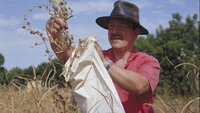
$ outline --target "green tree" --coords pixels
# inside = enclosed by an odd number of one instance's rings
[[[166,91],[166,89],[168,89],[173,93],[177,94],[186,95],[196,94],[197,91],[199,91],[199,87],[198,89],[199,84],[198,80],[199,74],[199,69],[200,65],[198,56],[199,54],[199,39],[200,41],[199,34],[199,23],[197,14],[194,14],[191,18],[191,16],[186,17],[186,19],[184,23],[182,20],[182,16],[178,13],[174,13],[176,14],[172,14],[172,19],[169,23],[169,28],[164,29],[161,25],[157,30],[157,32],[155,37],[152,35],[148,35],[147,38],[138,38],[136,45],[136,47],[154,56],[159,60],[161,67],[161,72],[160,77],[159,88],[161,92]]]
[[[6,82],[5,77],[6,73],[6,69],[3,67],[4,61],[5,63],[5,59],[3,55],[3,54],[0,53],[0,84],[4,84]]]
[[[24,86],[25,82],[24,84],[25,80],[24,78],[23,80],[21,76],[25,74],[24,73],[23,69],[22,69],[18,67],[15,67],[11,69],[6,73],[5,77],[6,83],[6,84],[10,84],[10,82],[14,82],[20,85],[21,84],[23,84]]]
[[[3,65],[5,61],[4,57],[0,52],[0,66],[2,66]]]
[[[4,69],[3,65],[5,61],[4,57],[0,52],[0,72],[4,71],[5,67]]]
[[[62,71],[63,67],[63,63],[60,61],[56,59],[52,60],[54,61],[48,62],[43,62],[36,67],[36,74],[37,78],[42,80],[44,84],[42,85],[49,86],[54,85],[59,84],[57,85],[63,86],[65,82],[65,80],[63,76],[61,76]]]

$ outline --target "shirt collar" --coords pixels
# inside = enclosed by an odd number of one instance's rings
[[[127,62],[128,62],[132,61],[136,58],[137,54],[138,51],[135,49],[134,48],[131,52],[131,53],[128,58]],[[116,62],[113,52],[112,48],[108,49],[106,57],[107,55],[110,59],[111,60],[114,62]]]

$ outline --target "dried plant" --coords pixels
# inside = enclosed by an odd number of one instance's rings
[[[33,91],[29,92],[28,92],[25,90],[19,90],[13,89],[12,84],[8,85],[10,86],[1,86],[0,89],[0,113],[80,113],[80,111],[74,103],[69,92],[69,88],[65,87],[66,88],[59,89],[58,86],[55,86],[44,91],[37,91],[36,92],[37,88],[33,87]]]
[[[48,47],[48,43],[47,43],[49,40],[47,36],[43,34],[43,32],[36,29],[36,30],[32,28],[31,22],[30,22],[28,17],[33,13],[34,9],[38,9],[37,8],[42,10],[43,8],[49,14],[51,19],[54,20],[56,19],[54,18],[60,18],[64,20],[67,24],[67,20],[73,17],[72,12],[73,12],[71,8],[67,8],[67,0],[49,0],[49,4],[44,5],[40,5],[34,6],[28,10],[24,17],[23,27],[22,28],[26,31],[32,35],[34,35],[39,36],[42,40],[42,42],[36,42],[33,47],[44,44],[46,48],[46,53],[49,57],[49,60],[52,61],[52,57],[53,55],[50,51]],[[62,39],[63,37],[66,41],[69,48],[70,48],[73,43],[73,38],[71,34],[70,36],[69,29],[62,29],[61,31],[62,35]],[[57,44],[56,44],[56,45],[60,46]]]
[[[200,110],[199,105],[199,103],[200,97],[191,97],[188,99],[187,100],[183,97],[174,96],[164,95],[164,94],[161,96],[157,95],[155,96],[155,100],[154,104],[145,103],[146,106],[152,106],[154,109],[155,113],[200,113],[199,108]]]

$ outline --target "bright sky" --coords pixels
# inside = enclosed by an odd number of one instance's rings
[[[33,65],[37,66],[39,64],[44,61],[48,61],[48,56],[45,55],[45,49],[44,45],[33,47],[35,48],[30,48],[30,46],[33,46],[35,42],[41,42],[41,38],[34,36],[30,35],[22,29],[23,18],[28,9],[35,5],[46,4],[48,3],[48,0],[0,0],[0,53],[4,55],[5,59],[4,67],[10,69],[17,66],[23,68]],[[70,32],[74,35],[75,40],[92,35],[96,36],[104,49],[110,48],[107,40],[107,31],[99,27],[95,22],[95,18],[102,16],[109,16],[113,7],[113,3],[117,0],[68,0],[68,7],[72,7],[74,17],[68,21],[69,25]],[[140,23],[148,29],[151,34],[155,34],[155,30],[160,24],[164,27],[168,27],[168,21],[172,19],[171,14],[177,12],[181,14],[184,18],[189,15],[199,14],[199,0],[127,0],[139,6],[140,10]],[[35,10],[29,17],[31,21],[32,26],[35,28],[44,29],[45,24],[49,17],[44,10]]]

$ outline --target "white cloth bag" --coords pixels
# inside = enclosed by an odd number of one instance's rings
[[[95,37],[89,37],[87,41],[83,43],[78,45],[78,46],[75,50],[72,55],[66,63],[64,73],[65,79],[71,83],[73,95],[77,103],[80,108],[82,113],[125,113],[124,109],[122,105],[112,80],[109,75],[102,62],[94,46],[95,42]]]

